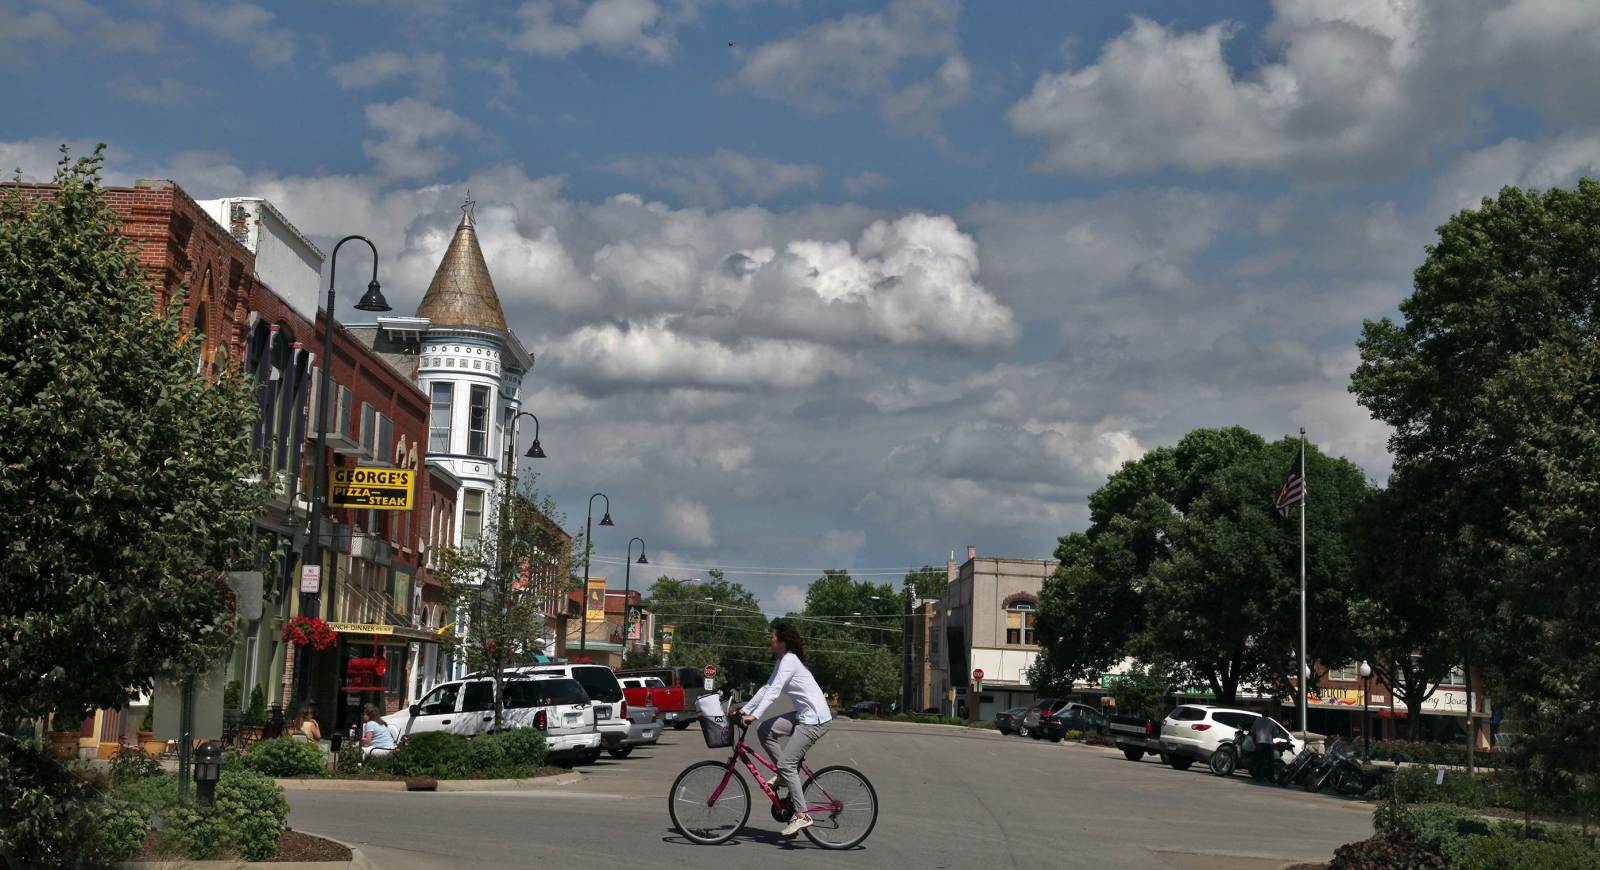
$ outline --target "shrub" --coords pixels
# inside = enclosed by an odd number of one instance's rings
[[[548,753],[544,734],[536,729],[522,728],[502,731],[476,738],[472,742],[475,775],[484,778],[511,778],[531,776],[544,764]],[[487,759],[497,756],[497,761],[492,764],[479,762],[479,758]]]
[[[229,831],[230,838],[240,857],[249,861],[260,861],[272,857],[289,810],[283,789],[267,777],[250,771],[226,771],[217,784],[212,814],[220,818]]]
[[[138,730],[144,732],[153,732],[153,718],[154,704],[150,703],[147,708]]]
[[[223,711],[242,711],[243,707],[242,692],[242,684],[238,679],[226,683],[223,694]]]
[[[1517,833],[1503,831],[1493,836],[1475,836],[1470,838],[1453,866],[1462,870],[1595,870],[1600,867],[1600,852],[1581,842],[1568,839],[1544,840],[1523,837]]]
[[[266,726],[266,696],[263,686],[257,685],[251,692],[249,705],[243,717],[244,724],[257,727]]]
[[[466,738],[443,732],[428,732],[413,736],[392,755],[376,758],[367,766],[406,777],[425,775],[440,779],[457,779],[466,777],[471,768],[471,751]]]
[[[162,775],[163,770],[157,760],[146,755],[142,750],[135,748],[122,748],[110,762],[110,780],[113,786],[122,785],[140,779]]]
[[[223,818],[214,812],[203,812],[196,806],[186,804],[174,807],[165,814],[165,826],[162,832],[163,841],[190,859],[205,860],[218,856],[229,841],[227,828]]]
[[[95,792],[39,747],[0,733],[0,861],[0,865],[11,867],[70,868],[103,866],[109,859],[96,832]]]
[[[282,737],[258,741],[252,744],[238,761],[239,767],[274,777],[314,777],[322,775],[326,768],[325,758],[319,746],[291,737]]]
[[[1443,783],[1438,782],[1439,769],[1425,766],[1412,766],[1397,769],[1390,782],[1377,790],[1376,796],[1385,798],[1397,795],[1401,801],[1413,803],[1436,802],[1474,808],[1498,808],[1522,810],[1526,802],[1533,810],[1578,816],[1581,810],[1577,796],[1561,789],[1543,788],[1526,798],[1512,770],[1505,769],[1489,774],[1472,774],[1458,770],[1444,770]]]
[[[1450,866],[1442,856],[1425,848],[1412,836],[1401,833],[1383,833],[1366,840],[1345,845],[1337,849],[1328,870],[1444,870]]]
[[[148,818],[132,807],[113,805],[105,806],[98,816],[97,825],[100,846],[107,861],[115,863],[128,860],[134,856],[142,845],[149,828]]]
[[[180,804],[176,776],[163,774],[129,781],[114,787],[108,796],[108,801],[113,805],[136,812],[147,822]]]
[[[1475,814],[1451,805],[1440,804],[1406,807],[1387,802],[1374,813],[1374,829],[1380,833],[1395,833],[1414,837],[1418,844],[1454,863],[1466,848],[1468,839],[1473,836],[1492,834],[1494,829],[1487,820]]]
[[[351,773],[358,772],[362,766],[362,754],[359,747],[346,745],[342,747],[335,761],[335,769],[341,773]],[[374,761],[382,761],[381,757]]]

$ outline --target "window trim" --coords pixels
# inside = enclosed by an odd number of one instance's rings
[[[435,381],[430,386],[430,408],[428,453],[450,453],[453,430],[454,383],[446,381]],[[443,428],[438,425],[441,411],[440,392],[444,393],[442,409],[443,413]]]
[[[492,389],[485,385],[470,385],[469,398],[467,452],[471,457],[489,458],[489,433],[491,422]],[[480,407],[477,400],[480,394],[483,400]]]

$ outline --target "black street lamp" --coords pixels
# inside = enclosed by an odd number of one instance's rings
[[[392,310],[383,296],[377,277],[378,254],[372,242],[361,235],[349,235],[336,244],[331,257],[329,286],[324,318],[324,341],[318,401],[316,449],[311,500],[310,535],[307,555],[303,565],[314,565],[320,570],[323,566],[321,534],[321,519],[326,496],[327,458],[327,440],[333,343],[337,263],[338,252],[347,241],[358,240],[367,244],[373,253],[372,277],[366,292],[355,306],[358,310],[381,313]],[[309,660],[311,653],[309,645],[302,645],[299,675],[303,675],[300,694],[302,699],[309,696]],[[301,591],[301,615],[317,616],[321,583],[319,576],[318,593]]]
[[[194,778],[196,785],[197,798],[202,806],[209,807],[213,805],[216,785],[220,777],[220,771],[225,759],[223,749],[223,745],[220,741],[210,740],[204,743],[195,751]]]
[[[624,661],[628,647],[631,588],[631,566],[633,563],[631,549],[632,544],[635,540],[640,543],[641,551],[637,561],[638,564],[649,564],[645,554],[645,542],[641,537],[635,536],[629,540],[625,565],[625,584],[623,608],[622,642],[623,656]]]
[[[500,530],[497,548],[498,564],[496,570],[502,607],[506,607],[509,600],[509,586],[506,576],[507,570],[514,570],[514,566],[509,566],[509,538],[511,517],[515,495],[516,473],[513,453],[516,424],[523,416],[532,419],[535,425],[534,441],[525,455],[528,458],[546,458],[538,437],[539,423],[538,418],[530,412],[519,412],[507,421],[504,433],[505,448],[502,469],[506,481],[504,497],[498,511]]]
[[[600,526],[610,527],[614,525],[609,513],[609,498],[605,494],[597,492],[590,496],[586,518],[585,549],[585,580],[584,589],[585,611],[582,615],[582,619],[580,639],[580,656],[586,656],[587,622],[587,600],[590,575],[590,559],[592,551],[592,513],[593,501],[596,497],[604,499],[605,506]],[[604,600],[602,596],[602,614],[604,607]]]

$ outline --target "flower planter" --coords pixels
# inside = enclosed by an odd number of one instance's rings
[[[49,732],[47,737],[52,753],[60,760],[72,760],[77,757],[78,741],[78,734],[74,731]]]
[[[146,755],[152,758],[159,758],[164,755],[167,747],[167,741],[149,739],[151,740],[141,740],[140,744],[143,751]]]

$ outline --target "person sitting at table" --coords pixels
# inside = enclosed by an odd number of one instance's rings
[[[360,741],[364,760],[375,755],[382,756],[391,754],[397,748],[394,733],[375,705],[368,704],[364,706],[362,718],[363,723]]]
[[[322,739],[322,733],[316,718],[317,707],[315,701],[308,701],[302,716],[302,720],[297,732],[299,736],[313,743],[319,743]]]

